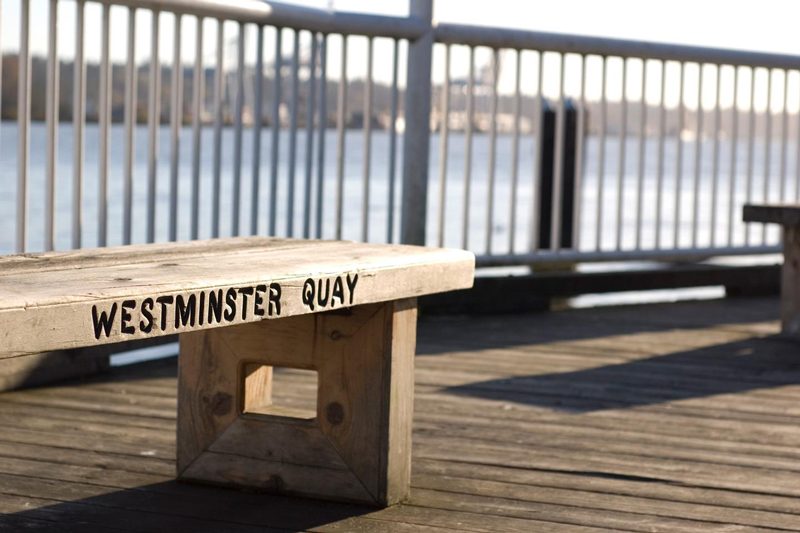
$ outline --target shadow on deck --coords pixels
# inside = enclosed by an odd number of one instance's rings
[[[800,360],[797,341],[776,335],[747,339],[642,359],[572,371],[494,379],[450,387],[445,390],[453,394],[534,405],[578,413],[607,409],[621,409],[710,396],[774,388],[789,385],[800,385]],[[529,394],[535,389],[536,395]]]
[[[603,531],[743,531],[756,528],[798,530],[800,520],[800,344],[778,337],[776,299],[700,302],[568,311],[548,314],[427,320],[421,323],[417,362],[412,497],[409,503],[384,510],[185,484],[174,482],[175,359],[114,369],[102,378],[0,395],[0,530],[107,531]],[[302,403],[313,391],[313,383],[303,373],[284,372],[283,403]]]

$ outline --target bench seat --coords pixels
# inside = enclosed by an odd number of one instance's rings
[[[413,362],[416,328],[416,298],[422,295],[471,287],[474,273],[474,256],[469,252],[421,247],[250,237],[0,257],[0,359],[175,334],[180,338],[179,370],[177,474],[183,479],[381,505],[393,504],[407,497],[409,488],[411,419],[413,406]],[[318,378],[317,411],[305,417],[271,404],[273,366],[316,370]]]

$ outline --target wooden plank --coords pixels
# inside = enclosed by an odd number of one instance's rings
[[[635,457],[604,453],[601,448],[594,452],[555,449],[541,450],[518,446],[506,446],[499,449],[495,443],[466,442],[443,439],[427,439],[414,446],[417,457],[443,460],[458,455],[461,461],[500,466],[510,466],[524,469],[537,468],[549,468],[564,471],[585,472],[585,471],[652,479],[656,482],[689,484],[695,486],[800,497],[800,489],[797,484],[797,473],[771,469],[762,469],[666,459],[653,457]]]
[[[619,445],[636,445],[640,448],[658,456],[658,449],[666,449],[666,456],[674,457],[682,453],[697,454],[698,458],[707,453],[716,454],[719,461],[724,462],[724,456],[735,457],[742,462],[766,459],[773,461],[797,461],[800,457],[800,438],[795,439],[794,444],[779,445],[772,442],[765,444],[728,440],[701,427],[685,427],[678,431],[657,431],[657,424],[638,423],[634,425],[621,427],[618,422],[598,423],[588,417],[554,418],[531,416],[524,419],[512,419],[496,416],[489,412],[481,416],[463,413],[454,421],[453,414],[433,413],[426,407],[414,424],[420,434],[429,434],[440,432],[458,434],[459,429],[449,429],[457,424],[462,431],[468,430],[488,440],[496,441],[516,437],[515,441],[523,442],[530,438],[565,438],[577,443],[605,441]]]
[[[594,492],[693,504],[704,504],[720,506],[733,509],[748,509],[798,515],[799,499],[780,495],[772,495],[698,487],[686,485],[656,483],[645,478],[618,476],[608,476],[598,472],[570,472],[542,469],[517,469],[508,467],[416,458],[414,464],[414,474],[425,474],[431,476],[453,476],[484,480],[498,481],[540,487]]]
[[[71,268],[77,275],[65,276],[62,270],[37,269],[37,261],[0,273],[0,357],[12,357],[56,349],[95,345],[205,329],[405,298],[472,286],[474,255],[462,251],[403,246],[318,241],[295,246],[254,247],[214,255],[213,259],[189,254],[165,262],[158,259],[129,264],[119,257],[124,251],[116,251],[115,263]],[[58,258],[45,255],[45,259],[57,262]],[[80,263],[74,254],[69,261]]]
[[[485,498],[501,498],[514,503],[517,508],[526,508],[522,502],[545,508],[550,505],[561,505],[573,507],[575,517],[584,512],[595,512],[591,524],[630,529],[640,526],[642,531],[667,530],[667,524],[671,522],[682,529],[690,526],[689,521],[696,521],[693,527],[699,531],[703,529],[725,531],[731,525],[747,527],[769,527],[777,529],[790,529],[796,526],[799,515],[792,513],[782,513],[735,509],[709,504],[693,504],[584,491],[572,489],[567,490],[537,486],[526,486],[512,483],[446,476],[434,476],[420,475],[415,478],[420,488],[451,492]]]
[[[662,408],[606,410],[595,411],[572,422],[604,428],[613,428],[621,425],[646,428],[656,434],[678,435],[693,434],[710,439],[719,439],[735,443],[778,444],[784,446],[796,446],[800,435],[796,424],[789,425],[755,421],[742,422],[737,420],[717,419],[706,416],[694,416],[690,413],[678,412],[669,405]],[[452,397],[445,395],[417,391],[418,406],[417,411],[447,414],[457,419],[467,409],[470,416],[480,415],[501,420],[523,421],[530,420],[556,421],[575,416],[568,411],[556,411],[549,409],[520,408],[513,403],[484,400],[474,400],[468,397]],[[739,428],[735,432],[730,428]]]
[[[385,500],[391,502],[403,501],[408,497],[411,474],[411,448],[415,377],[414,367],[416,342],[417,303],[415,299],[394,302],[387,329],[390,339],[388,348],[389,353],[384,353],[387,377],[383,384],[383,397],[382,405],[385,411],[381,418],[381,432],[385,437],[385,441],[381,443],[381,453],[382,463],[379,468],[382,473],[386,472],[387,481],[382,481],[379,487],[385,486],[386,493],[380,496]]]
[[[387,433],[390,429],[387,400],[390,394],[391,377],[392,351],[392,305],[355,308],[352,315],[326,315],[321,322],[315,362],[318,366],[320,386],[318,399],[319,427],[340,452],[344,460],[375,499],[386,497],[387,464],[385,456],[389,442]],[[410,447],[402,446],[403,460],[410,460]],[[405,496],[408,485],[408,475],[402,481]],[[407,406],[408,399],[398,396],[397,400]]]
[[[524,404],[541,404],[539,397],[565,397],[576,398],[580,401],[563,407],[579,412],[613,408],[636,407],[661,404],[671,401],[681,402],[679,407],[716,411],[725,416],[747,419],[757,415],[763,419],[786,423],[794,423],[793,417],[800,415],[800,408],[791,394],[786,399],[759,398],[743,403],[737,395],[767,384],[725,383],[712,382],[670,387],[670,379],[674,383],[680,383],[680,374],[662,378],[629,376],[623,372],[615,374],[613,370],[598,372],[594,378],[589,370],[585,375],[580,372],[566,373],[561,378],[554,374],[541,377],[535,375],[523,376],[450,372],[444,370],[436,373],[426,373],[418,380],[422,384],[447,387],[452,394],[493,398],[518,396],[518,402]],[[471,382],[464,379],[468,376],[474,377]],[[782,385],[790,385],[789,380]],[[535,389],[536,394],[528,394]]]
[[[0,455],[4,460],[23,459],[40,462],[54,463],[56,469],[63,465],[70,465],[80,467],[88,466],[109,470],[116,469],[132,473],[155,474],[170,478],[174,471],[174,449],[166,450],[162,447],[141,443],[138,447],[124,442],[118,438],[113,440],[105,437],[105,445],[98,444],[98,439],[88,438],[88,442],[82,451],[69,437],[59,441],[54,434],[46,435],[40,434],[39,442],[26,442],[25,435],[18,436],[18,442],[0,442]]]
[[[34,271],[47,271],[68,270],[125,264],[149,263],[155,261],[166,261],[188,257],[212,258],[216,255],[249,250],[267,248],[271,249],[286,248],[302,245],[298,240],[274,238],[266,239],[258,237],[240,237],[223,239],[183,241],[164,243],[134,244],[121,247],[84,248],[73,250],[50,252],[45,254],[37,253],[6,255],[0,257],[0,267],[4,273],[16,273]]]
[[[182,335],[180,340],[181,353],[178,389],[177,446],[178,451],[176,465],[178,476],[185,472],[197,458],[208,449],[220,434],[237,420],[239,414],[236,393],[239,389],[238,373],[240,361],[237,352],[219,335],[209,335],[201,331]]]
[[[676,447],[665,444],[658,444],[655,439],[630,440],[617,438],[614,434],[603,437],[595,432],[583,432],[578,428],[552,428],[536,433],[527,429],[505,429],[495,426],[483,427],[476,425],[465,427],[454,424],[428,424],[423,424],[421,429],[429,435],[448,435],[459,442],[504,448],[506,443],[512,442],[516,445],[526,445],[544,453],[551,453],[556,450],[568,451],[575,454],[598,451],[604,455],[625,458],[638,458],[644,460],[670,461],[676,463],[694,463],[699,462],[722,467],[728,466],[759,469],[773,469],[787,474],[800,473],[800,467],[796,458],[788,457],[776,457],[765,455],[742,454],[730,451],[710,450],[688,446]]]
[[[490,514],[485,514],[469,510],[456,510],[456,505],[447,505],[448,498],[446,494],[439,507],[424,506],[403,504],[384,509],[370,517],[374,519],[390,521],[394,523],[406,523],[410,525],[427,525],[451,528],[460,531],[482,532],[487,533],[515,533],[531,531],[545,531],[549,533],[603,533],[609,531],[605,528],[575,525],[536,519],[526,519]]]
[[[600,527],[616,531],[629,531],[662,533],[683,532],[699,533],[710,532],[731,532],[730,524],[714,524],[685,519],[669,518],[636,513],[628,513],[621,510],[614,511],[582,508],[535,502],[528,502],[516,499],[481,496],[458,492],[444,492],[421,488],[417,488],[413,494],[411,504],[423,506],[434,506],[489,515],[504,516],[554,522],[566,525]],[[759,531],[755,528],[737,527],[736,531]]]

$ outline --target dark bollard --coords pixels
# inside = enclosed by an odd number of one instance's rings
[[[551,245],[553,206],[554,171],[556,126],[556,111],[547,101],[543,101],[541,133],[539,150],[541,154],[540,162],[539,209],[539,249],[549,249]],[[565,100],[564,105],[565,116],[564,120],[562,174],[562,187],[560,207],[560,248],[573,248],[573,228],[576,193],[576,160],[575,162],[578,135],[577,126],[577,109],[571,100]]]

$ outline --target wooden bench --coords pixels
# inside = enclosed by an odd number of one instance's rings
[[[414,356],[416,328],[416,296],[471,287],[474,273],[474,256],[469,252],[418,247],[259,238],[239,238],[163,245],[142,245],[0,258],[0,359],[178,333],[180,341],[177,432],[177,475],[181,479],[388,506],[407,497],[409,489]],[[306,417],[271,405],[272,367],[288,367],[318,372],[317,411]]]
[[[793,336],[800,336],[800,204],[772,204],[770,205],[745,205],[743,209],[743,221],[748,222],[757,222],[781,224],[783,232],[782,237],[784,259],[781,274],[781,311],[782,333]]]

